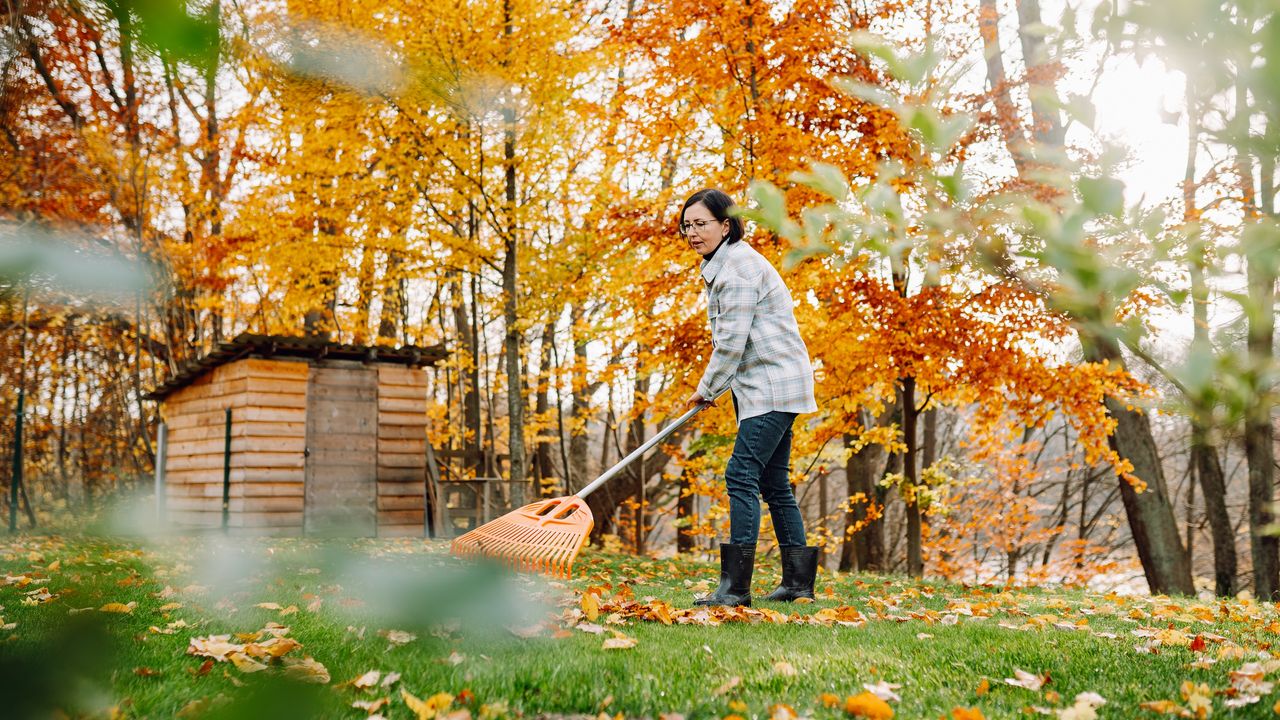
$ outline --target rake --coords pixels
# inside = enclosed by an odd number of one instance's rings
[[[531,503],[476,528],[454,539],[451,548],[452,553],[459,558],[488,558],[500,561],[519,571],[537,572],[569,579],[572,565],[593,527],[593,516],[584,499],[649,450],[663,441],[700,411],[712,404],[713,400],[695,406],[666,426],[653,437],[575,494]]]

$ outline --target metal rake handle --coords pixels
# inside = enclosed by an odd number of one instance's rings
[[[711,405],[720,397],[727,393],[727,388],[710,401],[700,404],[689,410],[662,429],[652,438],[624,458],[596,479],[575,494],[578,498],[585,498],[649,450],[666,439],[695,415]]]

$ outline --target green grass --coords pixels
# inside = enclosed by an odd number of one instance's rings
[[[0,633],[0,698],[23,698],[12,717],[47,716],[54,706],[74,716],[171,717],[365,717],[351,702],[388,697],[380,713],[389,719],[414,717],[400,694],[401,687],[421,699],[441,692],[457,696],[449,711],[467,710],[472,717],[598,715],[768,718],[780,702],[805,718],[847,718],[842,701],[878,681],[899,684],[900,701],[890,702],[898,718],[950,718],[954,707],[977,707],[989,718],[1021,717],[1032,706],[1066,708],[1078,692],[1095,692],[1107,699],[1101,718],[1158,717],[1139,703],[1181,699],[1183,680],[1209,685],[1216,717],[1274,717],[1275,694],[1244,708],[1230,709],[1230,672],[1259,657],[1276,638],[1280,618],[1271,604],[1107,597],[1077,591],[976,588],[861,575],[822,576],[816,604],[759,606],[806,619],[825,608],[853,606],[868,619],[858,627],[733,620],[714,626],[638,620],[635,609],[665,602],[677,611],[689,610],[698,582],[714,580],[716,569],[704,562],[639,559],[587,551],[570,582],[553,582],[460,565],[447,556],[445,544],[419,540],[341,541],[172,537],[143,540],[21,536],[0,541],[0,572],[19,581],[0,579],[0,617],[15,627]],[[191,637],[258,631],[274,620],[303,646],[285,657],[314,657],[332,676],[325,684],[285,683],[282,667],[246,675],[225,661],[200,674],[203,658],[185,654]],[[581,595],[588,587],[601,598],[601,635],[578,629]],[[393,686],[364,692],[345,683],[371,670],[401,674]],[[758,560],[756,589],[760,595],[776,583],[776,557]],[[1050,678],[1039,692],[1005,684],[1019,669]],[[1143,630],[1167,634],[1154,653],[1139,653]],[[984,618],[948,617],[948,603],[967,602]],[[638,642],[630,649],[603,649],[615,629]],[[395,646],[378,631],[412,632],[417,639]],[[129,614],[100,612],[105,603],[137,603]],[[1187,644],[1200,633],[1216,635],[1199,654]],[[23,603],[39,587],[56,596],[41,604]],[[1196,657],[1223,658],[1204,670],[1190,667]],[[298,607],[293,613],[255,607],[259,602]],[[170,634],[153,632],[179,620],[187,624]],[[823,705],[824,692],[841,700],[834,708]],[[541,623],[533,638],[515,634]],[[1085,621],[1084,631],[1055,627]]]

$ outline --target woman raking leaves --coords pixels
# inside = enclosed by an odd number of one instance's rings
[[[743,239],[743,221],[731,212],[734,202],[721,190],[704,189],[691,196],[681,209],[680,233],[702,258],[700,270],[705,285],[713,351],[689,405],[705,404],[728,388],[732,396],[739,429],[724,475],[730,503],[730,542],[720,544],[720,584],[713,593],[694,602],[698,605],[751,605],[750,588],[758,536],[761,496],[767,504],[780,548],[783,582],[763,599],[780,602],[813,597],[818,548],[807,546],[802,517],[789,480],[792,426],[798,414],[816,411],[811,363],[794,315],[792,296],[776,269]]]

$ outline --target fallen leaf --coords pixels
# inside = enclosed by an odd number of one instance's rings
[[[136,667],[133,672],[136,675],[140,677],[156,677],[161,675],[162,672],[149,667]]]
[[[267,669],[266,665],[259,662],[239,651],[230,653],[227,657],[241,672],[248,673],[258,672]]]
[[[594,593],[588,592],[582,595],[580,605],[583,612],[590,622],[594,622],[598,619],[599,613],[599,601]]]
[[[1015,678],[1005,678],[1004,682],[1012,686],[1021,687],[1033,691],[1039,691],[1044,684],[1044,680],[1042,677],[1028,673],[1020,669],[1015,669]]]
[[[305,682],[320,684],[326,684],[330,682],[330,675],[324,665],[310,657],[300,658],[284,658],[284,675],[289,678]]]
[[[724,695],[738,686],[741,682],[741,678],[738,676],[733,676],[713,692],[713,697],[719,697]]]
[[[263,602],[255,605],[255,607],[270,610],[282,610],[281,606],[277,603],[271,602]]]
[[[857,695],[848,697],[845,703],[845,712],[855,717],[862,717],[871,720],[888,720],[894,716],[894,711],[886,702],[870,692],[865,691]]]
[[[894,684],[881,680],[873,684],[864,683],[863,687],[869,692],[875,695],[882,700],[887,701],[900,702],[901,698],[896,694],[895,690],[901,688],[901,684]]]
[[[359,689],[365,689],[377,685],[381,678],[381,672],[377,670],[371,670],[349,682],[352,686]],[[376,709],[369,711],[373,713]]]
[[[136,602],[131,602],[127,604],[113,602],[106,604],[99,608],[100,613],[101,612],[124,614],[131,614],[136,606]]]
[[[366,711],[369,714],[373,714],[390,702],[389,698],[384,697],[373,700],[357,700],[352,703],[352,707]]]
[[[629,649],[635,647],[638,643],[638,639],[619,633],[615,633],[614,637],[605,639],[602,646],[604,650],[621,649]]]
[[[791,677],[797,675],[797,671],[793,665],[786,661],[779,661],[774,664],[774,671],[779,675],[786,677]]]
[[[798,716],[794,709],[787,705],[779,703],[771,707],[769,717],[770,720],[797,720]]]
[[[416,635],[407,631],[395,630],[381,630],[378,634],[386,638],[391,645],[393,647],[407,644],[417,639]]]
[[[986,720],[980,709],[976,708],[972,708],[954,707],[951,712],[952,720]]]

